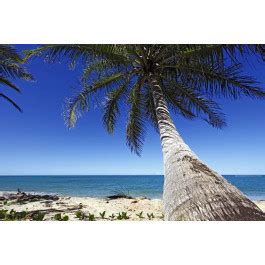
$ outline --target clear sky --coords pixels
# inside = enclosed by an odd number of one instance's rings
[[[102,113],[99,107],[95,107],[92,111],[83,115],[75,128],[70,130],[66,128],[62,115],[65,98],[73,95],[78,88],[78,70],[72,71],[63,63],[50,65],[39,59],[34,59],[28,66],[29,71],[33,74],[36,80],[35,82],[15,82],[22,88],[22,94],[17,94],[5,88],[8,93],[24,109],[22,114],[5,102],[1,101],[0,110],[1,119],[0,142],[0,175],[29,174],[163,174],[163,166],[159,135],[150,127],[147,132],[145,143],[141,158],[131,153],[125,142],[125,118],[120,119],[114,135],[109,135],[104,129],[101,121]],[[200,158],[212,168],[222,174],[265,174],[265,101],[244,98],[237,101],[225,100],[217,100],[221,105],[226,116],[228,126],[221,130],[213,128],[203,121],[199,120],[190,121],[177,116],[173,116],[177,128],[185,140]],[[254,75],[265,87],[265,65],[257,63],[245,66],[245,72],[250,75]],[[32,48],[32,45],[16,45],[19,50]]]

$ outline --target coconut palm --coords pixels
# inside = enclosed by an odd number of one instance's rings
[[[183,140],[172,121],[171,112],[189,119],[200,117],[213,126],[220,128],[225,126],[224,116],[214,98],[221,96],[236,99],[242,96],[247,96],[255,98],[264,98],[265,94],[252,77],[243,74],[240,57],[250,53],[263,59],[263,46],[239,45],[45,45],[31,51],[27,51],[29,58],[35,55],[43,56],[48,62],[53,62],[67,58],[70,64],[82,63],[84,66],[81,80],[82,88],[78,94],[69,100],[67,105],[66,122],[69,127],[73,127],[81,113],[89,110],[96,96],[99,95],[106,99],[104,107],[103,123],[109,133],[113,133],[118,116],[125,108],[121,109],[122,100],[128,105],[128,120],[126,129],[127,143],[131,150],[140,154],[143,143],[146,121],[150,121],[160,134],[164,163],[164,191],[163,196],[165,220],[265,220],[265,214],[236,188],[202,162]]]
[[[22,66],[23,61],[22,60],[16,51],[12,46],[8,45],[0,45],[0,87],[2,88],[6,87],[10,88],[15,91],[20,93],[20,89],[9,79],[15,79],[32,80],[32,76],[26,71],[25,67]],[[5,93],[0,90],[0,98],[4,99],[13,105],[17,110],[22,111],[20,107],[8,96]]]

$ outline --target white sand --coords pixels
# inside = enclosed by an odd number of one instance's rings
[[[262,200],[258,201],[254,201],[255,204],[264,212],[265,212],[265,200]]]
[[[76,211],[81,211],[87,215],[89,214],[94,214],[97,220],[103,221],[110,220],[114,219],[110,217],[113,213],[116,217],[120,212],[126,212],[129,217],[129,220],[140,221],[149,220],[147,214],[153,214],[154,218],[149,218],[153,221],[163,221],[163,211],[162,200],[156,199],[149,200],[144,198],[128,199],[121,199],[109,200],[96,198],[84,197],[60,197],[59,201],[46,201],[30,202],[22,205],[10,202],[6,205],[0,204],[0,209],[5,209],[9,210],[13,209],[16,211],[32,211],[41,210],[50,211],[45,216],[44,220],[53,220],[54,214],[61,212],[62,216],[67,215],[69,216],[69,220],[78,220],[75,215]],[[265,211],[265,201],[255,201],[259,208]],[[106,219],[102,219],[100,215],[103,211],[107,211],[105,215]],[[138,214],[142,213],[143,218],[139,218]]]

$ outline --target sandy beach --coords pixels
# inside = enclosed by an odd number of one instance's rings
[[[0,202],[0,210],[7,210],[10,212],[12,209],[17,212],[21,212],[25,211],[30,214],[38,212],[46,214],[42,220],[55,220],[58,213],[61,217],[68,216],[68,221],[90,220],[101,221],[105,221],[109,220],[113,221],[117,220],[142,221],[163,221],[163,211],[162,200],[158,199],[136,198],[131,199],[125,198],[111,199],[84,197],[59,197],[58,200],[41,200],[30,202],[26,202],[20,203],[15,200],[9,200],[5,202]],[[260,201],[254,201],[261,210],[265,211],[265,200]]]
[[[55,201],[49,200],[41,200],[32,202],[18,203],[14,200],[10,200],[6,203],[0,202],[0,209],[11,211],[12,209],[17,212],[25,211],[29,213],[39,211],[45,213],[44,220],[54,220],[54,216],[59,213],[63,216],[67,215],[72,222],[83,218],[77,218],[77,212],[78,212],[87,217],[93,215],[96,221],[119,220],[126,220],[135,221],[150,220],[159,221],[163,220],[162,201],[158,199],[136,198],[131,199],[123,198],[115,199],[111,200],[107,199],[84,197],[59,197],[59,199]],[[103,218],[100,214],[104,215]],[[88,218],[84,218],[86,221]]]

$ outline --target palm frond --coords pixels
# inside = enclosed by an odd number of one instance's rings
[[[86,87],[82,89],[82,90],[78,95],[70,99],[67,99],[66,102],[66,110],[64,116],[65,122],[68,128],[73,128],[75,125],[78,118],[80,117],[82,112],[87,111],[88,111],[88,105],[89,95],[92,91],[92,88],[90,87]]]
[[[178,91],[179,97],[183,104],[191,114],[193,116],[201,114],[199,113],[203,113],[208,117],[206,118],[202,118],[210,124],[215,127],[220,128],[224,127],[226,124],[224,116],[224,114],[220,112],[220,108],[217,103],[205,97],[200,93],[196,93],[196,89],[190,88],[178,83],[174,84],[176,90]],[[193,114],[195,110],[196,114]]]
[[[170,71],[169,69],[173,69],[172,76],[178,76],[182,83],[191,83],[197,87],[198,91],[204,91],[212,96],[222,96],[231,98],[236,99],[244,95],[249,97],[258,98],[265,98],[265,93],[262,88],[257,87],[258,84],[255,79],[249,76],[242,74],[240,70],[242,65],[238,64],[234,65],[221,69],[217,66],[213,67],[207,65],[197,64],[179,64],[175,66],[167,66],[166,69]]]
[[[12,60],[8,59],[4,60],[1,60],[0,63],[0,76],[3,76],[7,78],[19,78],[25,80],[33,80],[33,76],[27,72],[26,68],[23,66],[22,68],[21,64],[16,63]]]
[[[145,115],[151,123],[154,128],[157,132],[159,131],[158,127],[158,123],[156,115],[156,111],[153,99],[153,96],[151,90],[148,88],[146,88],[146,93],[143,94],[144,100],[143,98],[144,104]]]
[[[153,98],[150,81],[150,76],[155,77],[159,83],[169,109],[189,119],[198,117],[202,118],[212,125],[220,128],[225,126],[224,116],[218,105],[213,99],[217,97],[226,97],[236,99],[242,96],[257,98],[265,98],[265,92],[259,86],[255,79],[243,73],[241,61],[245,54],[253,54],[265,61],[265,45],[193,44],[178,45],[171,44],[167,45],[157,44],[140,44],[116,45],[112,44],[96,45],[92,44],[78,45],[57,45],[51,44],[41,46],[34,50],[28,51],[25,60],[35,56],[40,56],[50,63],[65,59],[71,65],[81,62],[83,67],[81,82],[83,88],[79,94],[68,101],[66,120],[69,127],[73,127],[81,113],[88,110],[92,100],[96,100],[98,96],[107,96],[103,118],[103,122],[108,132],[113,132],[117,118],[120,112],[119,103],[124,94],[129,95],[127,102],[130,106],[126,131],[127,135],[127,143],[131,150],[139,155],[142,147],[145,129],[144,123],[147,118],[157,128],[158,123]],[[124,84],[130,75],[130,84]]]
[[[192,119],[196,117],[198,116],[193,112],[192,106],[189,101],[185,100],[183,100],[180,96],[179,91],[178,91],[175,86],[172,90],[171,87],[172,86],[164,85],[163,88],[163,93],[168,104],[169,104],[169,108],[173,110],[175,112],[180,114],[184,117],[188,119]]]
[[[94,84],[90,85],[85,85],[81,91],[78,95],[66,101],[66,112],[64,116],[66,124],[69,128],[73,128],[74,127],[77,120],[81,115],[82,112],[88,111],[88,102],[90,94],[95,93],[100,89],[106,88],[107,87],[123,77],[123,73],[118,74],[105,77],[101,80],[97,80]]]
[[[2,93],[0,93],[0,97],[4,98],[6,100],[14,106],[18,111],[22,112],[22,109],[10,98],[4,94]]]
[[[23,62],[16,50],[12,46],[8,45],[0,45],[0,85],[3,85],[7,87],[11,88],[17,92],[20,92],[20,90],[16,84],[14,84],[13,79],[32,80],[33,80],[33,78],[31,74],[29,74],[23,64],[22,65]],[[5,93],[0,93],[0,97],[3,98],[10,103],[18,110],[22,112],[21,108],[9,97],[4,94]]]
[[[142,150],[142,145],[143,145],[145,129],[144,122],[144,117],[142,112],[143,106],[143,104],[141,94],[141,89],[143,81],[142,78],[139,78],[132,89],[129,98],[129,102],[131,106],[130,108],[128,120],[126,130],[126,141],[132,152],[135,152],[139,157]]]
[[[0,61],[7,60],[11,60],[18,63],[22,63],[22,59],[21,58],[14,47],[10,45],[4,45],[0,44]]]
[[[29,50],[25,51],[26,57],[23,59],[26,61],[33,57],[38,56],[44,57],[48,62],[53,63],[56,61],[60,61],[61,59],[68,58],[71,64],[73,64],[78,60],[80,60],[86,63],[86,62],[100,58],[110,60],[114,63],[121,64],[129,62],[126,56],[126,49],[124,49],[123,45],[102,45],[94,44],[88,45],[90,44],[78,45],[69,45],[65,44],[61,45],[55,44],[51,44],[47,45],[43,45],[40,47],[33,50]]]
[[[225,60],[229,61],[233,63],[238,63],[244,54],[250,52],[255,55],[261,56],[264,60],[265,50],[263,45],[258,45],[224,44],[183,44],[181,45],[165,45],[167,49],[167,56],[163,59],[161,63],[166,64],[179,62],[190,63],[196,62],[197,63],[204,63],[212,66],[217,64],[221,67],[225,66]]]
[[[211,44],[200,45],[196,45],[191,44],[187,45],[164,45],[167,47],[166,54],[167,55],[160,63],[162,67],[166,64],[176,64],[177,62],[190,63],[194,62],[201,63],[206,63],[211,65],[219,63],[220,67],[224,65],[225,50],[224,48],[226,46],[221,44],[217,45]]]
[[[127,81],[115,90],[112,91],[107,94],[107,98],[104,109],[103,122],[103,123],[105,127],[109,133],[113,133],[117,118],[117,117],[120,113],[119,108],[119,102],[121,98],[126,91],[128,85],[130,81],[131,80],[127,80]]]
[[[82,75],[81,80],[83,83],[87,82],[87,81],[91,74],[95,72],[99,72],[102,74],[106,74],[106,72],[108,72],[110,68],[114,67],[113,66],[110,61],[103,59],[100,60],[92,63],[89,63],[84,69]]]
[[[0,76],[0,84],[3,84],[14,89],[16,91],[20,93],[21,92],[19,88],[14,84],[7,79],[4,79],[6,78]]]

